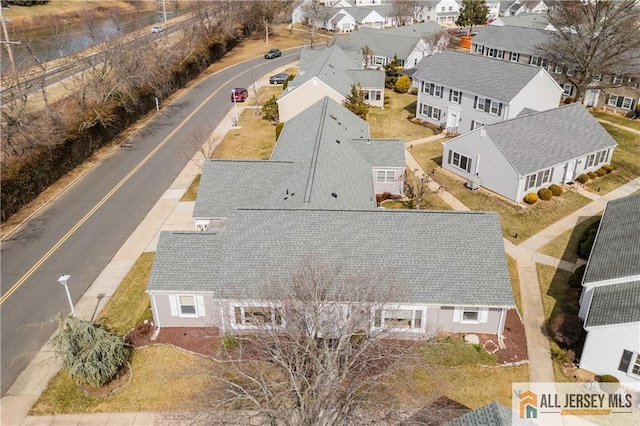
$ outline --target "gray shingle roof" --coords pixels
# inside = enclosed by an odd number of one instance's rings
[[[414,73],[413,78],[427,81],[468,92],[483,95],[495,100],[510,101],[540,72],[542,68],[476,55],[448,50],[423,58],[417,65],[418,70]]]
[[[521,13],[514,16],[502,16],[499,18],[505,26],[513,26],[530,28],[541,29],[546,29],[549,25],[548,19],[546,15],[537,13]]]
[[[473,38],[472,43],[484,45],[486,47],[499,49],[511,52],[515,52],[523,54],[535,55],[537,51],[537,47],[549,41],[553,35],[551,31],[507,25],[501,26],[489,25],[479,29],[477,35]]]
[[[595,287],[585,326],[586,327],[592,327],[597,326],[640,322],[640,281],[633,281],[631,282]]]
[[[372,88],[381,89],[384,87],[385,79],[385,72],[382,70],[372,70],[369,69],[365,70],[347,70],[346,74],[350,76],[353,82],[361,83],[362,88]]]
[[[341,209],[364,209],[375,208],[373,183],[371,165],[352,146],[351,139],[360,139],[365,140],[369,138],[369,128],[367,123],[345,108],[329,98],[325,98],[304,110],[286,123],[271,156],[271,160],[300,162],[304,164],[306,175],[298,177],[289,189],[297,195],[288,199],[286,204],[297,207]],[[405,152],[399,146],[395,158]],[[333,192],[338,197],[332,197]]]
[[[416,46],[418,42],[422,37],[436,33],[442,29],[435,21],[429,23],[383,29],[361,28],[357,31],[352,32],[347,35],[335,35],[331,43],[340,46],[343,50],[350,51],[360,51],[365,45],[370,47],[377,56],[392,58],[396,54],[401,59],[406,59]]]
[[[640,193],[608,202],[601,221],[585,272],[583,282],[588,283],[640,275]]]
[[[337,92],[345,96],[350,93],[352,84],[356,84],[360,81],[353,79],[356,77],[363,79],[368,83],[367,87],[377,87],[381,89],[384,87],[384,78],[380,79],[380,74],[384,75],[382,71],[370,70],[361,70],[361,66],[362,60],[361,56],[348,55],[339,47],[335,45],[321,51],[313,51],[313,53],[302,53],[300,63],[300,74],[293,79],[288,85],[287,90],[280,95],[280,99],[284,98],[297,88],[316,77],[332,88]],[[360,69],[361,73],[351,75],[349,71],[355,71]],[[379,86],[371,86],[375,81]]]
[[[576,103],[550,110],[517,117],[506,121],[483,127],[488,135],[522,176],[565,162],[596,151],[614,147],[618,144],[581,104]]]
[[[274,299],[268,291],[268,283],[286,283],[309,259],[318,266],[331,266],[338,282],[350,283],[355,278],[371,278],[370,283],[379,286],[382,291],[392,288],[398,303],[429,303],[455,305],[515,306],[507,268],[498,215],[494,212],[447,212],[406,210],[331,211],[321,210],[239,210],[228,220],[225,231],[218,234],[206,233],[162,232],[148,284],[148,291],[197,292],[213,292],[215,297],[223,299]]]
[[[300,173],[301,164],[289,162],[250,160],[237,161],[233,160],[207,160],[204,164],[193,215],[196,218],[221,218],[230,216],[231,212],[240,207],[250,208],[264,206],[275,191],[293,176]]]

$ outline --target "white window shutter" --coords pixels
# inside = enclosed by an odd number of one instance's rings
[[[198,316],[204,316],[206,315],[205,311],[205,307],[204,296],[200,295],[198,295],[196,296],[197,306],[197,310]]]
[[[454,308],[453,317],[453,322],[460,323],[462,318],[462,316],[463,308],[457,307]]]
[[[178,309],[177,296],[175,295],[168,295],[170,308],[170,312],[172,316],[178,316]]]
[[[489,308],[480,308],[479,313],[479,322],[482,323],[486,323],[488,322],[488,318]]]

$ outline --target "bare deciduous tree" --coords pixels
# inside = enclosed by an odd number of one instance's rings
[[[397,25],[402,25],[411,24],[414,19],[415,14],[415,10],[419,3],[419,0],[393,0],[391,4],[391,13],[395,20]]]
[[[567,80],[576,87],[575,99],[581,102],[589,86],[606,87],[612,81],[597,81],[597,76],[613,75],[637,74],[640,54],[640,6],[636,0],[593,0],[591,1],[570,1],[560,2],[548,12],[549,23],[555,28],[550,37],[550,41],[539,47],[539,55],[547,59],[554,65],[572,69],[572,73],[564,73]]]
[[[382,423],[395,409],[387,405],[389,398],[380,398],[380,386],[384,386],[383,378],[395,371],[401,363],[405,367],[412,364],[416,340],[389,341],[394,327],[402,326],[402,314],[395,319],[385,316],[390,303],[403,299],[384,274],[367,277],[346,277],[338,267],[319,266],[308,260],[291,277],[290,282],[271,284],[267,293],[275,302],[269,305],[252,306],[250,302],[235,312],[236,320],[254,326],[251,335],[237,336],[237,340],[228,340],[227,350],[221,350],[218,360],[222,367],[214,371],[211,392],[203,394],[204,406],[199,406],[200,414],[223,422],[228,419],[235,424],[259,421],[264,424],[315,425]]]
[[[437,183],[431,177],[424,173],[419,173],[417,169],[412,173],[405,173],[403,178],[404,184],[404,192],[405,196],[404,203],[409,209],[420,209],[421,204],[425,202],[424,198],[426,195],[439,193],[443,188]]]
[[[303,3],[302,8],[302,15],[305,22],[310,28],[309,42],[309,46],[312,50],[317,43],[316,30],[316,23],[321,17],[324,12],[325,5],[319,0],[308,0]]]

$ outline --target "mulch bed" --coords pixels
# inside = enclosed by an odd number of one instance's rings
[[[493,353],[497,356],[499,364],[511,363],[528,360],[527,344],[524,326],[517,313],[513,308],[507,312],[504,333],[504,343],[507,349],[499,349],[496,335],[486,334],[477,334],[481,343],[488,352]]]
[[[208,356],[212,355],[219,346],[221,338],[218,328],[210,327],[174,327],[162,328],[155,340],[150,340],[156,329],[150,322],[146,324],[140,324],[126,336],[127,341],[135,347],[145,346],[157,343],[171,344],[189,351]],[[512,363],[527,360],[528,356],[524,327],[515,310],[509,310],[506,319],[504,334],[504,342],[507,349],[499,349],[496,335],[487,334],[477,334],[481,343],[487,351],[497,355],[499,364]]]
[[[126,335],[126,340],[135,347],[145,346],[155,344],[171,344],[186,350],[208,356],[211,356],[218,347],[220,342],[220,334],[218,328],[212,327],[174,327],[162,328],[155,340],[150,340],[157,329],[149,323],[145,324],[140,324]]]

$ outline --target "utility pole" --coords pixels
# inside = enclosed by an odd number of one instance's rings
[[[12,46],[14,44],[20,44],[20,42],[13,42],[9,40],[8,32],[6,27],[6,23],[2,12],[2,8],[0,8],[0,20],[3,32],[4,38],[0,43],[4,45],[7,49],[8,54],[12,72],[15,77],[16,71],[15,62],[13,57]]]
[[[162,12],[158,12],[158,13],[162,13],[163,17],[163,21],[166,25],[167,18],[167,14],[170,13],[168,14],[174,13],[171,11],[169,12],[166,11],[166,3],[165,5],[166,0],[162,0]]]

